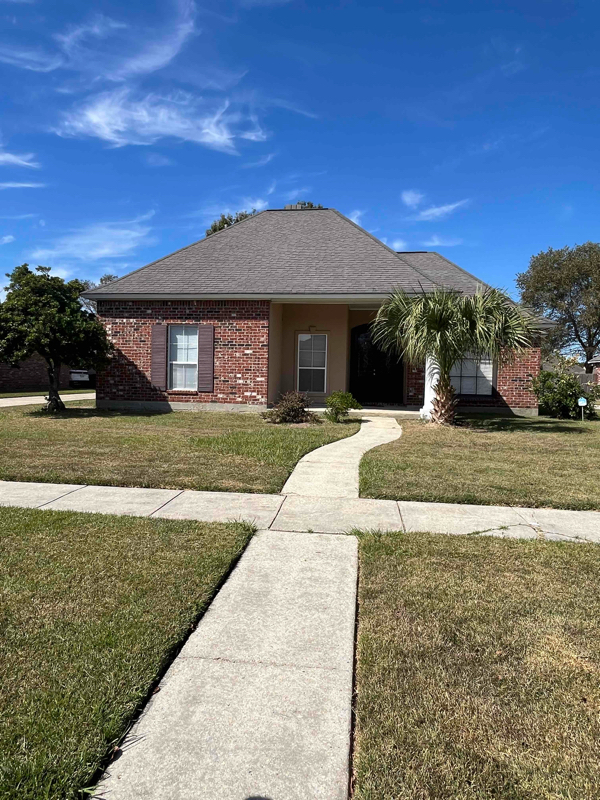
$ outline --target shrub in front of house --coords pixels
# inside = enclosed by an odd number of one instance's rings
[[[349,416],[349,410],[354,409],[361,409],[362,405],[356,400],[350,392],[335,391],[329,396],[326,401],[327,410],[324,412],[324,416],[332,422],[338,423]]]
[[[532,381],[532,390],[537,398],[539,405],[539,410],[542,415],[565,419],[576,419],[581,418],[581,408],[578,404],[578,398],[585,397],[589,403],[584,408],[584,413],[587,418],[592,418],[596,417],[595,404],[600,402],[600,386],[590,383],[582,385],[576,375],[569,372],[565,369],[560,368],[556,371],[544,370]]]
[[[314,423],[318,422],[318,418],[316,414],[308,409],[309,403],[309,399],[307,395],[296,391],[292,391],[282,395],[275,406],[271,409],[263,414],[263,416],[267,422],[277,424]]]

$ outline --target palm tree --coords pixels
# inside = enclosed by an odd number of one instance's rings
[[[510,358],[531,344],[536,331],[531,318],[505,294],[498,290],[490,288],[474,295],[465,295],[441,288],[429,294],[410,295],[396,289],[381,306],[372,327],[373,340],[385,351],[400,355],[410,363],[426,362],[437,374],[438,378],[434,390],[435,395],[431,417],[432,421],[442,424],[453,424],[457,401],[450,377],[452,365],[465,358]]]

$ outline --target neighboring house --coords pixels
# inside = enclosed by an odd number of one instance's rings
[[[592,359],[589,363],[593,365],[593,377],[596,383],[600,384],[600,355]]]
[[[46,362],[39,354],[35,354],[15,367],[5,363],[0,363],[0,393],[41,390],[43,392],[48,392],[48,375]],[[69,366],[62,365],[60,375],[59,389],[63,389],[69,387]]]
[[[110,367],[97,378],[97,405],[103,407],[257,410],[275,402],[282,393],[295,389],[308,393],[317,405],[335,390],[349,390],[365,405],[421,406],[424,399],[425,365],[409,364],[380,352],[371,342],[370,325],[380,304],[396,286],[415,293],[441,286],[472,294],[486,285],[436,252],[396,252],[335,210],[288,208],[267,210],[186,247],[109,284],[83,294],[97,302],[97,312],[117,350]],[[537,414],[537,403],[529,388],[531,378],[540,372],[540,349],[533,348],[508,365],[466,361],[456,367],[453,379],[464,409],[512,411],[519,414]]]

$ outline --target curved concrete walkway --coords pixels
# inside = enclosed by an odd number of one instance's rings
[[[16,406],[39,405],[46,403],[47,398],[41,394],[37,396],[18,396],[6,398],[0,398],[0,408],[4,408]],[[65,394],[60,395],[63,402],[79,401],[84,400],[93,400],[96,396],[94,391],[89,393]]]
[[[364,453],[373,448],[398,439],[403,431],[394,418],[374,416],[363,416],[360,430],[354,436],[331,443],[310,452],[299,461],[283,488],[280,494],[309,497],[359,498],[359,464]]]

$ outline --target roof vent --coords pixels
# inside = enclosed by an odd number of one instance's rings
[[[321,205],[315,205],[302,202],[303,203],[289,204],[284,206],[284,210],[327,210]]]

